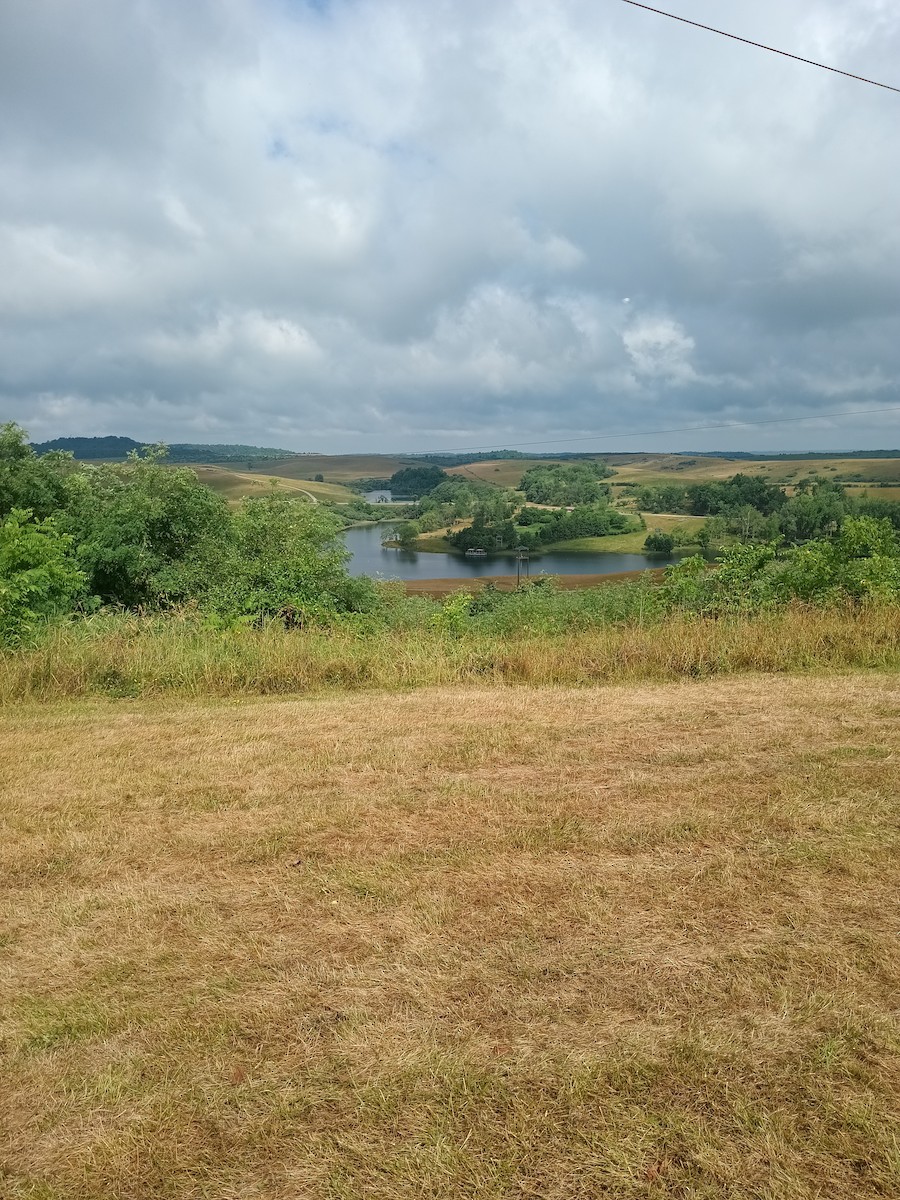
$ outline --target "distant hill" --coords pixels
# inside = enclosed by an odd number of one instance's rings
[[[866,450],[846,451],[840,450],[812,452],[782,452],[762,451],[758,452],[742,451],[680,451],[678,456],[707,457],[740,460],[778,460],[791,461],[849,459],[890,459],[900,457],[900,450]]]
[[[168,461],[177,463],[240,462],[245,463],[298,458],[303,456],[296,452],[280,449],[237,444],[202,444],[174,443],[169,446]],[[127,437],[108,436],[104,437],[61,437],[42,443],[33,443],[35,453],[42,454],[54,450],[69,451],[77,460],[92,460],[123,461],[131,451],[139,450],[146,444]]]

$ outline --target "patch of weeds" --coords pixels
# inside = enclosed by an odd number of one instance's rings
[[[38,1053],[109,1035],[112,1025],[109,1012],[100,1008],[92,1001],[76,997],[65,1003],[38,1001],[24,1002],[23,1009],[25,1032],[21,1047],[25,1052]]]
[[[587,831],[583,821],[575,815],[560,815],[545,823],[520,827],[509,834],[509,844],[517,850],[538,852],[543,850],[566,851],[583,846],[586,840]]]
[[[628,854],[646,852],[665,847],[685,845],[707,841],[708,831],[702,823],[692,819],[682,818],[671,821],[656,821],[642,822],[624,826],[610,835],[607,841],[608,848],[616,852]]]
[[[880,761],[889,761],[895,757],[896,751],[894,747],[869,745],[860,746],[849,745],[832,748],[829,752],[829,757],[844,760],[862,759]]]
[[[110,1063],[92,1075],[73,1075],[64,1077],[61,1083],[62,1090],[73,1099],[110,1106],[133,1098],[143,1085],[130,1063]]]
[[[235,861],[242,865],[257,865],[276,862],[289,856],[294,849],[297,838],[296,832],[292,830],[274,831],[267,836],[258,838],[248,844],[244,851],[237,856]]]
[[[336,894],[342,892],[358,899],[377,905],[396,901],[396,892],[375,876],[353,869],[338,869],[330,872],[327,880],[323,882],[325,890]]]
[[[137,680],[114,667],[109,667],[100,672],[95,679],[97,690],[113,698],[124,699],[138,698],[141,694],[141,687]]]

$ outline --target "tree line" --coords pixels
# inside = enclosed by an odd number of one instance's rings
[[[376,594],[370,580],[349,577],[346,568],[348,554],[340,539],[341,519],[321,505],[279,493],[245,500],[234,510],[189,469],[166,467],[164,446],[133,452],[124,463],[83,465],[62,451],[36,454],[22,429],[9,423],[0,428],[0,640],[10,645],[50,618],[74,611],[89,613],[104,606],[141,611],[167,609],[191,603],[221,621],[251,621],[280,614],[286,621],[364,609],[375,602]]]
[[[638,507],[645,512],[675,513],[707,517],[697,536],[700,545],[706,547],[718,544],[729,537],[747,541],[782,541],[795,546],[818,537],[835,535],[849,516],[869,516],[890,521],[895,528],[900,529],[900,504],[878,498],[850,496],[842,485],[823,477],[799,481],[791,494],[783,487],[771,483],[762,477],[739,474],[727,480],[684,485],[670,484],[636,487],[633,492]],[[665,549],[666,536],[654,530],[647,540],[654,539],[654,546],[647,548]]]

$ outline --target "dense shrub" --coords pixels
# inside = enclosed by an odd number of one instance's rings
[[[85,576],[76,566],[72,553],[72,539],[59,531],[53,518],[35,520],[29,510],[14,509],[0,524],[0,645],[16,645],[26,640],[50,620],[69,612],[84,592]]]
[[[667,554],[672,552],[675,547],[675,539],[674,534],[657,529],[653,529],[647,536],[643,544],[646,551],[653,553],[660,553]]]

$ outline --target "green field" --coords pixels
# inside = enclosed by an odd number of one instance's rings
[[[651,530],[657,529],[667,532],[675,530],[690,532],[696,532],[705,524],[705,518],[675,514],[644,513],[647,528],[627,533],[598,537],[590,537],[575,539],[547,546],[545,550],[553,550],[587,552],[641,553],[647,536]]]

